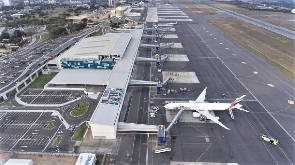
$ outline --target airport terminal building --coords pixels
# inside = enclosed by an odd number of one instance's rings
[[[131,33],[108,33],[103,36],[100,36],[85,38],[79,42],[72,48],[68,50],[59,57],[58,62],[59,69],[76,69],[80,68],[99,69],[113,69],[116,63],[116,60],[120,60],[123,56],[126,49],[131,39]]]
[[[60,71],[46,86],[46,88],[63,89],[70,89],[83,90],[90,95],[96,95],[96,99],[100,100],[89,122],[88,123],[92,132],[93,139],[116,139],[117,129],[119,117],[130,78],[133,71],[133,66],[138,52],[143,32],[143,28],[134,30],[127,33],[109,33],[102,36],[98,36],[86,38],[77,43],[71,48],[58,57],[57,64]]]

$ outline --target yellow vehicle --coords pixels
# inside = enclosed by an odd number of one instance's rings
[[[261,136],[260,134],[260,139],[265,140],[263,141],[269,142],[269,143],[274,145],[278,145],[278,140],[275,139],[266,135],[262,134]]]

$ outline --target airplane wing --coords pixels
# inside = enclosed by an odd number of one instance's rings
[[[221,126],[226,129],[230,130],[230,129],[221,123],[216,117],[212,115],[206,110],[198,110],[199,113],[207,117],[207,119],[209,119]]]
[[[204,102],[205,100],[206,91],[207,87],[206,87],[198,97],[195,101],[196,102]]]

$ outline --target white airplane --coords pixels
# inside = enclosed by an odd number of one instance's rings
[[[206,103],[204,102],[205,100],[206,91],[207,87],[206,87],[195,101],[189,101],[189,103],[169,103],[164,106],[166,110],[179,109],[183,108],[186,110],[195,110],[202,115],[206,116],[207,119],[209,119],[218,124],[226,129],[230,130],[230,129],[221,123],[218,119],[218,118],[209,113],[209,110],[228,110],[230,115],[231,115],[231,118],[234,119],[233,112],[232,114],[232,109],[238,109],[246,112],[250,112],[241,108],[243,106],[242,105],[238,103],[243,100],[243,98],[247,95],[244,95],[238,98],[231,103]]]

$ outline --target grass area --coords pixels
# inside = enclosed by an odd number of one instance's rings
[[[61,13],[65,12],[69,9],[61,7],[58,7],[54,8],[54,10],[50,9],[48,9],[44,10],[41,12],[48,13],[48,17],[58,17],[60,13]],[[38,14],[35,15],[36,18],[40,18]]]
[[[87,126],[85,121],[83,124],[79,125],[74,134],[72,137],[72,140],[77,141],[82,141],[84,135],[87,129]]]
[[[74,149],[74,153],[77,153],[79,148],[79,146],[74,146],[73,149]]]
[[[6,107],[12,107],[12,104],[9,102],[4,105]]]
[[[178,2],[181,2],[183,4],[192,11],[196,14],[203,15],[212,15],[218,13],[218,11],[206,5],[196,4],[195,2],[187,0],[178,0]]]
[[[51,121],[47,124],[46,129],[53,129],[54,127],[54,125]]]
[[[56,146],[57,145],[61,142],[62,138],[61,136],[57,136],[53,144],[54,145]]]
[[[57,72],[53,72],[49,74],[42,74],[40,73],[39,77],[36,78],[35,81],[34,81],[30,84],[18,94],[18,96],[22,95],[27,89],[32,88],[42,88],[53,78],[57,75]]]
[[[103,34],[102,29],[104,28],[102,27],[96,32],[91,34],[91,36],[102,36]]]
[[[248,16],[261,20],[274,25],[279,26],[295,31],[294,21],[287,21],[290,20],[294,20],[294,15],[293,15],[289,13],[277,12],[269,11],[251,10],[245,8],[239,7],[233,4],[232,4],[216,2],[214,3],[212,3],[216,6],[223,8]]]
[[[49,39],[49,33],[46,33],[42,34],[40,39],[39,42],[40,43],[44,42]]]
[[[4,102],[4,101],[3,97],[0,97],[0,103]]]
[[[110,23],[106,22],[108,23],[104,23],[104,25],[102,25],[100,29],[96,32],[90,35],[93,36],[102,36],[103,35],[103,31],[101,31],[105,28],[109,28],[110,27]]]
[[[291,78],[295,79],[294,63],[295,61],[295,53],[294,55],[295,49],[294,44],[295,44],[294,40],[288,38],[272,32],[259,27],[238,19],[232,18],[223,18],[214,20],[210,21],[210,23],[217,27],[226,34],[232,38],[250,51],[257,55],[276,68]]]
[[[71,93],[70,97],[76,98],[75,97],[80,93],[74,92],[72,93]]]
[[[80,116],[82,115],[88,110],[89,104],[88,102],[81,102],[77,104],[71,112],[71,115],[74,116]]]

